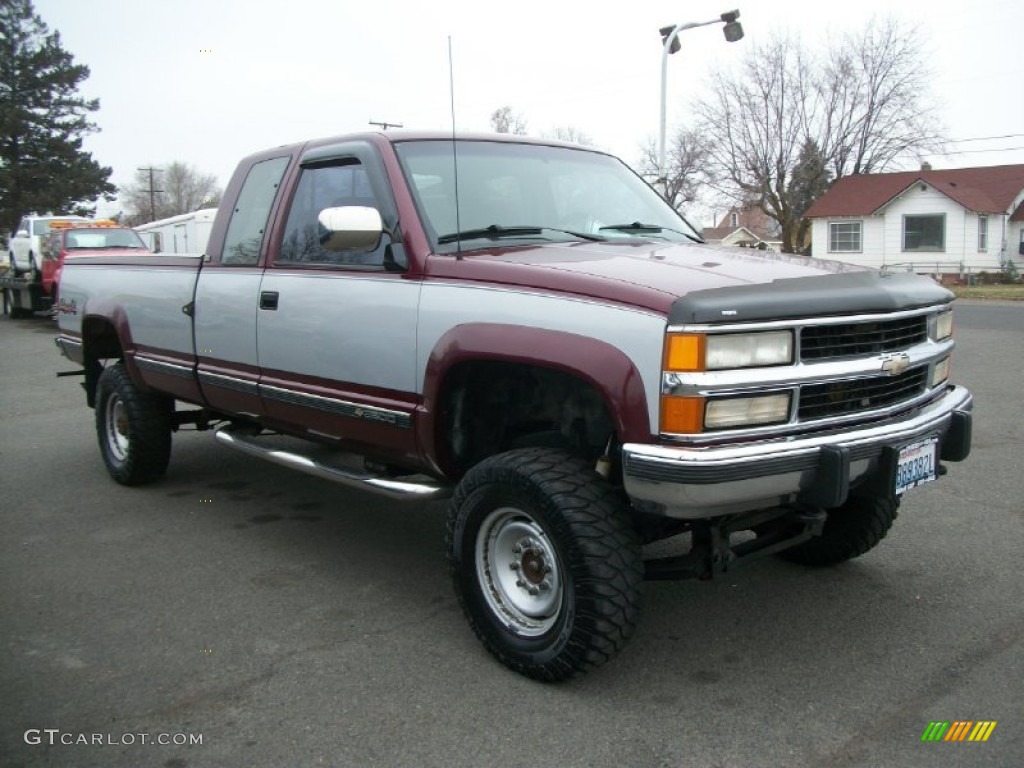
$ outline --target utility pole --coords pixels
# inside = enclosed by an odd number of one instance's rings
[[[403,124],[395,122],[381,121],[375,121],[371,119],[368,121],[370,125],[378,126],[382,128],[383,130],[387,130],[389,127],[402,128]]]
[[[162,168],[147,167],[142,168],[138,168],[139,171],[148,172],[149,180],[149,189],[151,222],[156,220],[155,211],[155,194],[164,192],[161,190],[154,189],[154,173],[162,172]]]

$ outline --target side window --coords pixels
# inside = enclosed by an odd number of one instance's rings
[[[272,205],[289,161],[288,156],[261,161],[251,168],[242,187],[227,229],[221,263],[237,265],[254,265],[258,261],[260,248]]]
[[[383,265],[386,237],[382,237],[375,250],[363,252],[333,252],[320,246],[318,216],[323,209],[346,206],[360,206],[380,209],[365,167],[353,158],[330,165],[306,168],[302,171],[290,209],[277,262],[283,262],[332,265]]]

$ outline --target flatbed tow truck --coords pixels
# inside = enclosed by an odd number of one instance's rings
[[[144,243],[134,231],[107,219],[93,220],[59,220],[50,222],[50,232],[44,237],[40,247],[41,267],[19,276],[8,266],[5,271],[0,271],[0,289],[2,293],[3,313],[13,319],[27,317],[37,312],[52,311],[57,303],[59,278],[66,258],[70,256],[93,255],[111,251],[124,255],[135,253],[149,253]]]

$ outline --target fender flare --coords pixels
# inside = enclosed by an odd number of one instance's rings
[[[444,334],[433,348],[425,366],[422,403],[417,409],[417,438],[420,450],[439,470],[444,463],[438,422],[440,401],[452,370],[461,363],[481,361],[501,362],[553,369],[577,377],[592,386],[604,402],[621,442],[648,442],[651,436],[648,405],[641,375],[632,360],[620,349],[604,341],[568,332],[508,324],[488,323],[473,323],[456,326]]]
[[[125,367],[134,384],[144,389],[148,389],[134,360],[134,354],[135,348],[128,319],[122,306],[93,301],[83,316],[81,327],[82,331],[83,355],[87,360],[89,353],[89,340],[94,334],[90,332],[91,328],[99,324],[111,327],[117,337]],[[99,355],[101,359],[110,355]]]

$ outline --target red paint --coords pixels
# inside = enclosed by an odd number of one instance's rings
[[[414,428],[403,428],[319,409],[295,405],[264,397],[263,401],[267,418],[303,431],[312,430],[339,438],[347,449],[402,464],[420,464]],[[262,384],[308,395],[323,397],[363,406],[382,408],[414,416],[420,398],[412,393],[407,393],[273,370],[264,370],[260,379]]]
[[[195,373],[195,358],[191,355],[140,345],[131,352],[131,359],[142,381],[152,389],[170,394],[179,399],[201,405],[203,399]],[[139,366],[135,358],[140,355],[155,361],[186,367],[193,370],[193,379],[188,379]]]
[[[446,463],[443,450],[444,435],[439,433],[437,407],[444,390],[446,377],[457,364],[470,361],[498,361],[549,368],[575,376],[591,384],[604,401],[621,442],[651,442],[649,414],[642,380],[632,361],[616,348],[600,340],[558,331],[497,324],[479,323],[458,326],[442,336],[428,361],[425,378],[423,403],[418,410],[417,433],[420,450],[435,467],[444,468]]]

